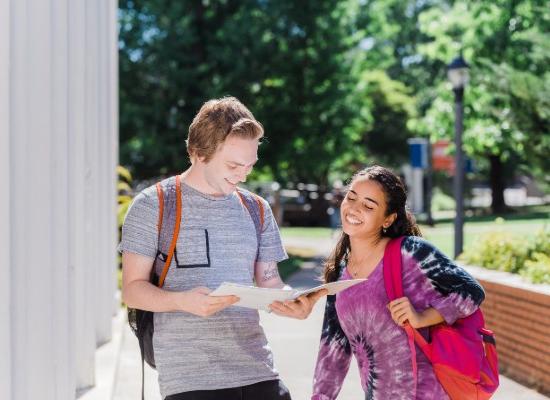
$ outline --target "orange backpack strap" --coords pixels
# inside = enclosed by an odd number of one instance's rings
[[[177,241],[179,233],[180,227],[182,209],[181,188],[181,176],[177,174],[176,178],[176,212],[174,228],[171,242],[165,263],[161,274],[159,280],[158,287],[162,287],[174,254]],[[161,211],[158,215],[162,214],[163,205],[159,207],[161,207]],[[160,196],[159,199],[159,205],[164,203],[160,201]],[[161,226],[162,222],[158,225]],[[160,189],[162,194],[162,187],[161,189]]]
[[[253,193],[253,194],[258,205],[259,212],[260,216],[260,225],[261,231],[263,231],[264,221],[264,206],[260,196],[257,195]]]
[[[162,188],[161,181],[156,184],[157,193],[159,204],[159,213],[157,225],[158,233],[159,237],[162,227],[163,216],[164,208],[164,193]]]

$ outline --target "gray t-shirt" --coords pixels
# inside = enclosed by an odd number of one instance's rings
[[[260,323],[258,311],[232,306],[205,319],[185,312],[154,313],[154,332],[153,343],[161,393],[163,397],[173,394],[195,390],[209,390],[242,386],[279,378],[273,364],[273,357]],[[261,262],[281,261],[287,258],[278,229],[268,204],[264,199],[265,220],[258,250],[256,231],[252,218],[236,193],[223,197],[215,197],[204,194],[182,183],[182,216],[176,252],[165,280],[164,289],[176,291],[188,290],[198,286],[204,286],[213,289],[225,281],[253,286],[254,268],[256,254]],[[136,196],[124,222],[119,250],[138,254],[154,258],[157,253],[157,238],[158,200],[155,185],[146,189]]]

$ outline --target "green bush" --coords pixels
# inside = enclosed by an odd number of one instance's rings
[[[129,207],[133,199],[133,190],[131,186],[132,182],[132,177],[129,171],[125,168],[121,166],[117,166],[118,182],[117,186],[118,194],[117,220],[118,226],[118,238],[120,242],[121,236],[121,232],[125,217]],[[118,260],[119,270],[122,267],[120,254],[118,254]],[[119,289],[120,287],[120,275],[119,277]]]
[[[532,238],[528,239],[507,232],[499,231],[489,233],[483,236],[465,251],[459,258],[466,263],[492,269],[514,273],[518,273],[535,283],[550,283],[550,230],[545,228],[535,234]]]
[[[527,251],[525,247],[519,239],[513,235],[505,232],[494,232],[484,236],[462,254],[460,258],[470,264],[477,265],[487,268],[515,273],[522,269],[524,263],[527,258]]]
[[[529,248],[530,253],[529,255],[532,259],[531,254],[540,253],[550,255],[550,228],[546,227],[536,233],[531,241]]]
[[[533,259],[527,260],[525,263],[525,268],[521,271],[521,275],[526,277],[534,283],[545,283],[550,284],[550,257],[548,254],[540,253],[533,253]]]
[[[118,182],[117,186],[118,194],[118,201],[117,218],[119,233],[119,239],[120,237],[120,233],[126,214],[131,203],[133,198],[133,191],[131,185],[132,181],[132,177],[129,171],[125,168],[121,166],[117,166]]]

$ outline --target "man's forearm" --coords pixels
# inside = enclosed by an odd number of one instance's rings
[[[282,280],[279,274],[277,262],[269,262],[265,263],[261,262],[257,262],[255,266],[255,278],[257,287],[273,288],[277,288],[290,289],[290,286],[286,285]]]
[[[141,280],[137,280],[127,284],[123,291],[122,297],[124,302],[130,307],[138,309],[156,312],[160,312],[179,311],[178,304],[184,294],[181,292],[171,292],[157,287],[149,282]]]

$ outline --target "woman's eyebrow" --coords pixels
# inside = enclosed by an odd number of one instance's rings
[[[363,198],[371,202],[372,202],[378,206],[379,204],[378,202],[371,198],[367,197]],[[350,189],[349,191],[353,193],[355,195],[356,195],[358,194],[354,191]]]
[[[378,206],[379,205],[378,202],[371,198],[367,197],[365,197],[365,199],[371,202],[372,202]]]

